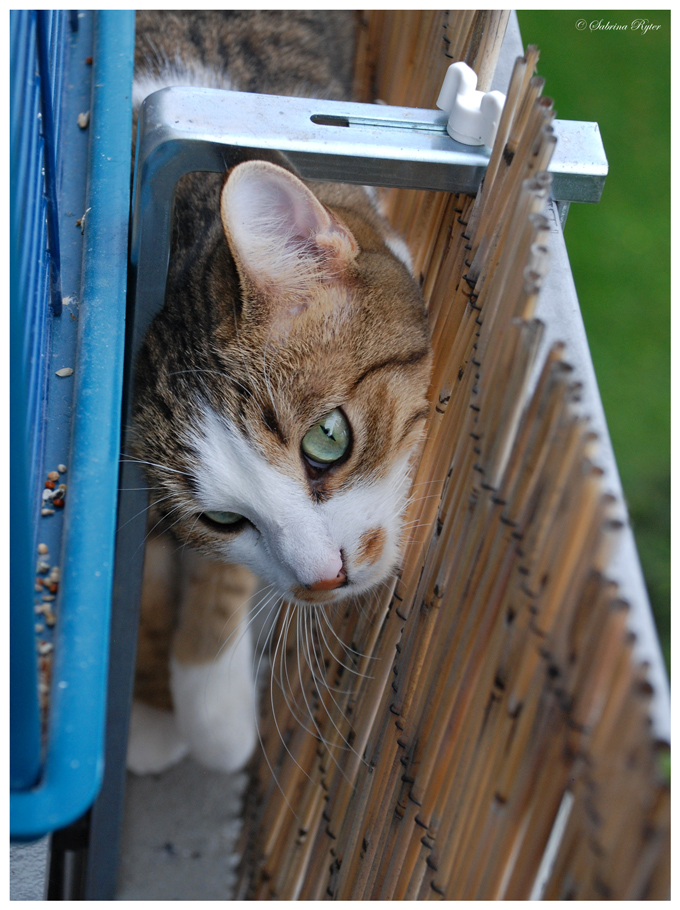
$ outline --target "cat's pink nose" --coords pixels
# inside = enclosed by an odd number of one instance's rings
[[[343,566],[335,578],[322,579],[308,586],[308,589],[312,591],[324,591],[336,589],[345,583],[347,577]]]

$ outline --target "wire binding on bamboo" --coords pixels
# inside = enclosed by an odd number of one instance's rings
[[[524,899],[542,894],[547,899],[666,898],[669,890],[669,792],[658,771],[658,746],[651,738],[647,710],[651,690],[634,658],[626,621],[628,607],[607,575],[609,557],[620,527],[612,497],[603,493],[596,439],[578,408],[579,385],[559,343],[537,364],[543,326],[533,315],[548,264],[547,223],[541,212],[549,193],[552,106],[533,74],[538,54],[532,47],[515,66],[497,143],[478,199],[401,190],[383,194],[384,209],[411,246],[431,318],[435,356],[428,435],[415,474],[402,569],[393,585],[359,608],[352,605],[321,620],[301,619],[295,641],[292,609],[280,619],[280,640],[271,656],[273,681],[262,729],[265,758],[254,767],[243,832],[240,896],[255,899]],[[376,11],[361,13],[356,89],[361,99],[431,107],[451,58],[472,61],[489,78],[507,19],[504,12]],[[567,821],[553,857],[545,854],[558,815]]]

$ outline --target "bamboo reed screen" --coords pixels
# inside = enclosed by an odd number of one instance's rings
[[[536,894],[540,878],[545,899],[667,898],[669,889],[669,793],[657,770],[658,755],[648,720],[649,684],[633,660],[626,608],[605,571],[618,526],[597,465],[597,441],[578,409],[578,383],[559,344],[536,363],[543,325],[532,316],[548,261],[545,206],[550,181],[544,172],[554,145],[551,102],[541,97],[542,80],[532,76],[538,55],[532,48],[517,62],[485,183],[478,199],[411,191],[385,192],[386,211],[411,245],[431,317],[435,359],[428,436],[415,478],[409,526],[412,530],[399,579],[380,601],[333,615],[333,632],[304,625],[306,660],[329,685],[321,685],[303,668],[300,684],[289,617],[280,620],[281,646],[273,654],[275,684],[262,727],[265,752],[254,772],[244,827],[240,895],[255,899],[524,899]],[[363,14],[356,85],[364,100],[379,98],[391,104],[433,107],[449,58],[469,60],[489,76],[505,27],[506,13],[381,11]],[[559,827],[563,832],[557,851],[545,848]]]

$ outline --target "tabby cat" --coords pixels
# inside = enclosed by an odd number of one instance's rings
[[[153,512],[147,545],[137,674],[127,765],[138,773],[160,771],[189,753],[209,768],[233,770],[245,764],[256,743],[256,711],[248,605],[261,579],[258,609],[275,609],[285,600],[303,610],[333,605],[376,588],[396,571],[404,534],[403,515],[409,496],[409,467],[424,430],[431,359],[426,313],[403,243],[393,235],[364,188],[303,182],[281,155],[243,161],[230,168],[227,175],[195,174],[181,180],[176,197],[173,239],[165,306],[149,328],[136,364],[132,456],[145,465]],[[351,97],[354,14],[343,11],[260,12],[256,11],[172,12],[138,11],[134,105],[153,91],[173,84],[341,99]]]

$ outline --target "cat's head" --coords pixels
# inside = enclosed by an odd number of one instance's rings
[[[146,462],[152,497],[176,535],[215,557],[248,565],[287,598],[299,602],[332,602],[363,592],[386,580],[397,567],[404,533],[403,516],[409,493],[409,466],[424,430],[431,359],[426,316],[421,296],[407,268],[389,250],[373,210],[353,205],[357,190],[337,197],[341,204],[327,207],[294,174],[270,163],[253,160],[233,169],[220,197],[221,237],[201,253],[193,253],[167,298],[166,310],[153,324],[138,360],[135,411],[135,454]]]

